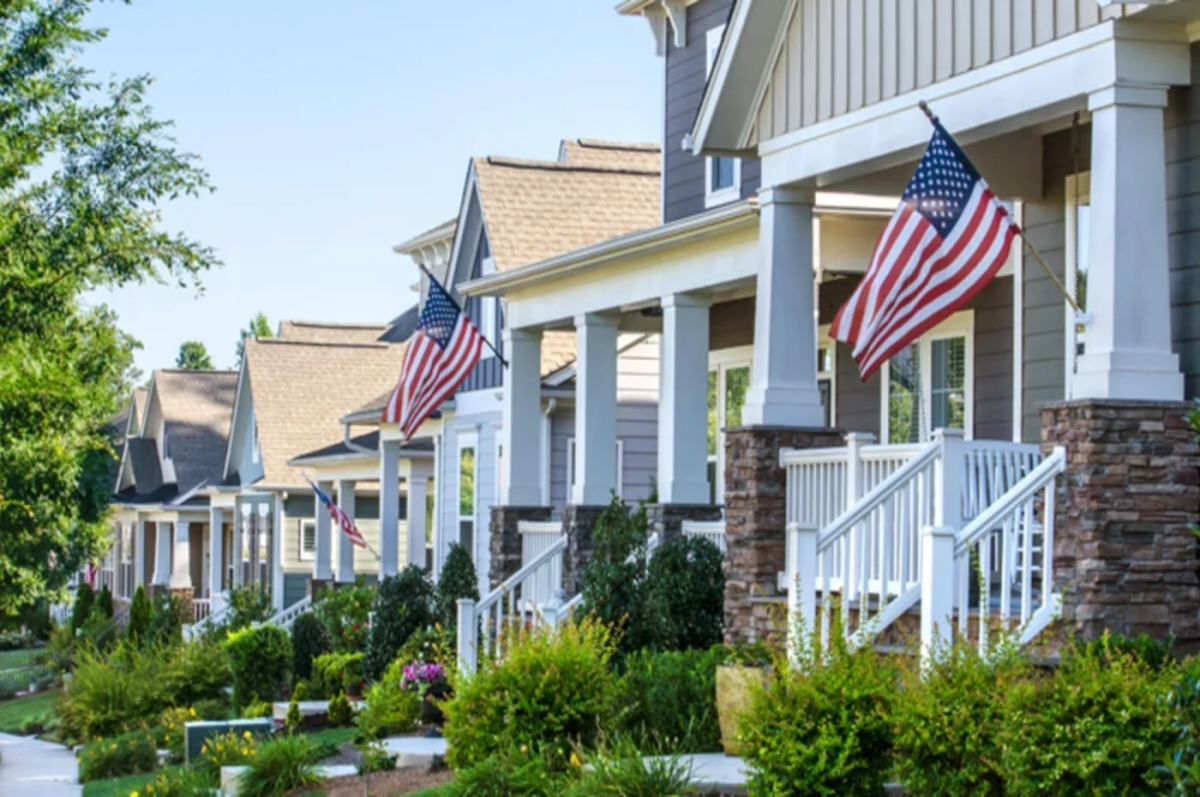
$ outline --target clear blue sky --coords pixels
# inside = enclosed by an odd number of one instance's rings
[[[136,361],[143,371],[171,366],[182,340],[202,340],[218,367],[232,367],[238,332],[259,309],[276,325],[281,318],[376,322],[389,320],[414,302],[412,260],[391,252],[391,246],[457,214],[469,157],[495,154],[553,160],[560,139],[583,137],[655,142],[660,135],[661,69],[647,24],[615,14],[615,0],[476,0],[417,2],[410,0],[240,0],[138,0],[132,5],[98,4],[92,22],[110,30],[109,38],[82,57],[100,76],[148,73],[158,80],[149,97],[158,117],[174,120],[180,147],[200,154],[218,190],[212,195],[166,207],[165,224],[216,248],[225,266],[204,276],[204,293],[148,284],[95,295],[119,313],[122,327],[145,344]]]

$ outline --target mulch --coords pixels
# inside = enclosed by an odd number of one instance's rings
[[[395,797],[446,784],[452,779],[453,775],[449,770],[432,771],[426,767],[408,767],[386,772],[378,772],[370,775],[370,797]],[[363,797],[368,778],[364,776],[349,776],[326,780],[322,786],[328,797]]]

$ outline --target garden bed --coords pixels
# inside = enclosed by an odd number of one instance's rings
[[[371,793],[379,797],[392,797],[396,795],[420,795],[420,797],[432,797],[443,794],[447,790],[438,788],[450,783],[454,777],[449,770],[433,771],[419,767],[409,767],[382,773],[373,773],[369,779]],[[319,787],[329,797],[362,797],[369,778],[363,776],[349,776],[327,780]]]

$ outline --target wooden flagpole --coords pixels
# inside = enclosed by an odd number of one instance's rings
[[[424,264],[419,264],[420,269],[428,276],[431,281],[436,283],[441,287],[457,310],[465,315],[463,308],[454,298],[452,294],[442,285]],[[507,368],[508,364],[505,358],[486,336],[480,330],[480,335],[483,340],[501,362],[503,367]]]
[[[1078,317],[1086,318],[1086,315],[1038,250],[1027,237],[1023,229],[1013,221],[1013,225],[1026,248],[1042,266],[1048,276]],[[927,103],[922,100],[917,103],[932,124],[938,125],[939,121],[937,116],[933,114]]]

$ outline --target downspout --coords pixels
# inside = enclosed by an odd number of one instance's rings
[[[542,426],[542,448],[541,469],[542,505],[548,507],[552,505],[551,496],[551,466],[552,440],[551,417],[557,407],[557,399],[550,398],[543,413]]]

